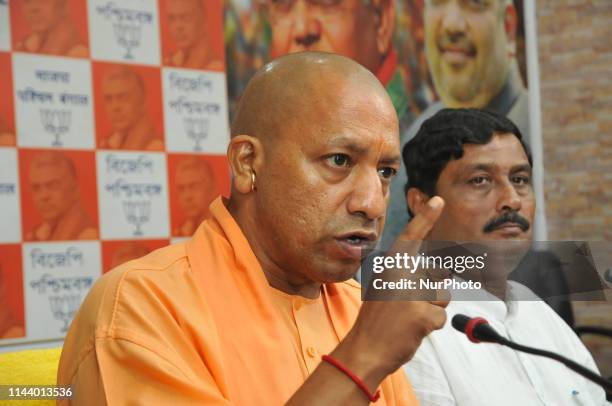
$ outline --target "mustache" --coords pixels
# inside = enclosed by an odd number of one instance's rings
[[[476,53],[476,49],[472,41],[468,39],[466,35],[462,33],[446,33],[438,39],[437,43],[438,49],[457,48],[467,53],[472,55]]]
[[[483,233],[491,233],[505,223],[514,223],[518,225],[523,231],[527,231],[530,227],[529,221],[515,211],[510,212],[506,212],[499,216],[490,220],[483,228]]]

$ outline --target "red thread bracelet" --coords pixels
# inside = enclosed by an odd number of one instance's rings
[[[345,374],[361,389],[371,402],[375,402],[379,399],[380,395],[380,390],[378,390],[373,395],[368,388],[362,380],[343,365],[329,355],[323,355],[322,360],[329,363],[341,371]]]

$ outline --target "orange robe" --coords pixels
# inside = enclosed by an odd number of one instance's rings
[[[211,205],[211,217],[202,223],[191,240],[157,250],[144,257],[127,263],[104,275],[93,287],[78,313],[65,340],[58,373],[58,385],[71,385],[75,394],[74,405],[112,404],[181,405],[281,405],[287,401],[319,363],[321,354],[329,353],[352,327],[361,303],[359,285],[352,281],[325,285],[319,298],[312,300],[285,294],[270,287],[250,246],[221,199],[217,198]],[[401,369],[384,380],[381,388],[382,396],[377,405],[417,405],[417,400]]]

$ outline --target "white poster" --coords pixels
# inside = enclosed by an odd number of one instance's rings
[[[160,40],[157,1],[129,0],[116,1],[102,0],[88,0],[88,6],[91,50],[93,59],[143,64],[160,65]]]
[[[93,104],[91,78],[91,67],[89,62],[72,58],[54,57],[20,54],[13,54],[13,76],[18,143],[20,147],[50,147],[79,149],[94,148],[94,135]]]
[[[11,47],[11,39],[10,28],[9,11],[8,0],[0,0],[0,50],[5,51],[9,51]]]
[[[216,72],[205,72],[193,70],[162,68],[163,92],[166,142],[168,151],[177,152],[199,152],[211,154],[225,154],[229,139],[229,134],[225,74]]]
[[[19,181],[17,155],[16,149],[12,148],[0,148],[0,215],[2,218],[2,231],[0,234],[0,243],[9,243],[13,242],[17,243],[21,241],[21,225],[20,202]]]
[[[101,238],[113,240],[122,239],[155,238],[166,238],[169,234],[169,217],[166,163],[165,153],[107,152],[97,151],[98,194],[101,225]]]
[[[101,255],[99,242],[76,242],[72,241],[57,243],[28,243],[23,245],[24,267],[24,289],[26,313],[26,338],[30,340],[52,339],[63,337],[66,333],[75,314],[84,298],[96,279],[101,275]]]

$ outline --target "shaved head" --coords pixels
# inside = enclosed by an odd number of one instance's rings
[[[349,88],[358,87],[363,95],[379,98],[382,103],[391,103],[383,86],[371,72],[351,59],[335,54],[319,52],[302,52],[284,56],[274,60],[263,67],[252,78],[240,100],[231,131],[232,137],[241,134],[246,134],[263,139],[269,136],[276,136],[290,129],[297,129],[304,124],[312,125],[312,120],[319,122],[326,119],[333,119],[341,105],[348,105],[351,101],[339,97]]]
[[[352,60],[342,56],[325,53],[304,52],[284,56],[266,65],[253,77],[240,101],[233,125],[228,155],[233,174],[231,195],[228,207],[247,238],[271,285],[287,293],[313,297],[318,296],[321,283],[337,282],[351,278],[361,263],[361,251],[378,238],[384,224],[391,180],[400,164],[398,119],[392,103],[385,89],[371,72]]]

